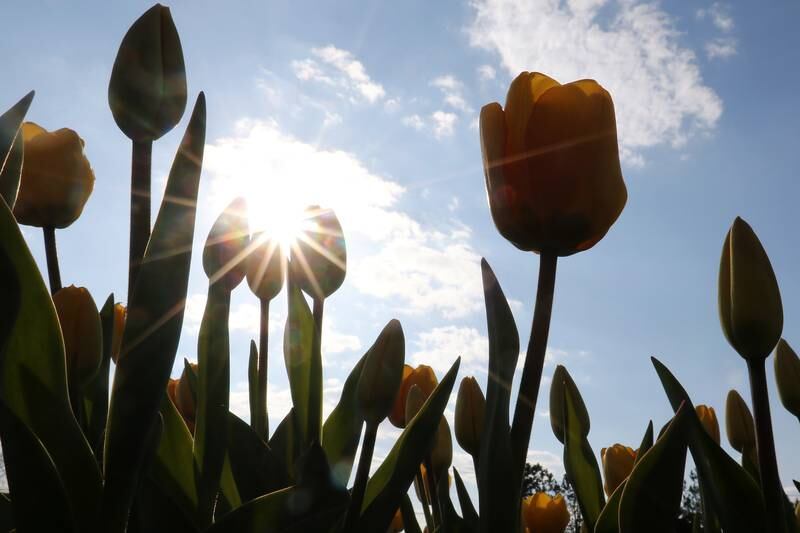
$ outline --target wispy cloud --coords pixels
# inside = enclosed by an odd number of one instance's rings
[[[431,85],[439,89],[442,93],[445,104],[461,112],[470,113],[473,111],[463,96],[463,83],[452,75],[448,74],[436,78],[431,81]]]
[[[313,57],[292,61],[291,65],[296,77],[303,81],[313,81],[334,87],[343,92],[344,96],[354,102],[363,101],[373,104],[386,96],[385,90],[381,84],[376,82],[368,75],[364,66],[351,52],[336,47],[332,45],[319,48],[312,48],[311,53]]]
[[[458,120],[458,116],[454,113],[441,110],[436,110],[431,115],[433,133],[436,138],[440,139],[444,137],[448,137],[453,135],[455,131],[455,126]]]
[[[496,77],[496,70],[493,66],[486,64],[480,65],[477,69],[478,78],[482,81],[494,80]]]
[[[699,20],[710,20],[712,24],[722,35],[710,39],[705,45],[706,56],[710,59],[727,59],[737,54],[737,40],[731,34],[735,27],[735,23],[730,11],[729,5],[718,2],[714,2],[707,8],[701,8],[696,11],[696,15]]]

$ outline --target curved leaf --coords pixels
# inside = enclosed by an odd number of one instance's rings
[[[478,525],[479,517],[475,509],[468,492],[460,475],[457,469],[454,467],[453,469],[457,494],[462,515],[464,520],[472,529],[476,529]]]
[[[407,493],[403,497],[400,508],[403,520],[404,530],[407,533],[423,533],[415,516],[414,508]]]
[[[292,407],[284,418],[277,427],[270,440],[269,445],[275,455],[284,463],[289,481],[294,482],[296,475],[295,469],[296,463],[301,454],[299,432],[297,428],[297,418],[294,414],[294,407]]]
[[[248,501],[288,486],[288,477],[284,464],[274,455],[269,447],[255,432],[250,426],[235,415],[230,412],[229,417],[230,438],[228,446],[230,463],[235,483],[243,501]]]
[[[311,413],[316,411],[311,407],[312,389],[318,385],[321,389],[321,375],[315,376],[315,368],[319,368],[313,362],[312,343],[315,329],[313,317],[308,305],[300,290],[295,283],[291,282],[287,286],[288,314],[284,336],[284,356],[290,387],[290,391],[301,442],[308,444],[309,435],[319,433],[312,430],[311,425],[321,423],[311,419]]]
[[[114,323],[114,297],[113,292],[107,299],[100,312],[100,316],[102,328],[103,350],[103,359],[97,373],[86,387],[84,395],[84,407],[86,415],[86,435],[98,460],[102,460],[103,438],[107,419],[108,407],[110,365]]]
[[[24,150],[22,136],[17,134],[34,97],[34,91],[31,91],[0,116],[0,196],[11,210],[13,208],[18,190]]]

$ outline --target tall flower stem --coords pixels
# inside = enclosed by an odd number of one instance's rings
[[[519,474],[521,484],[522,473],[526,458],[544,363],[551,318],[557,265],[557,257],[556,253],[542,251],[540,258],[538,284],[530,337],[527,349],[511,431],[511,439],[513,459],[513,471]]]
[[[140,268],[146,247],[150,237],[151,225],[151,175],[152,141],[133,141],[132,152],[131,192],[130,233],[128,299],[131,296],[136,277]]]
[[[361,510],[376,440],[378,424],[368,422],[366,426],[364,441],[362,445],[357,472],[354,485],[351,496],[350,505],[345,520],[345,526],[342,531],[352,531],[360,515]]]
[[[51,295],[55,293],[62,288],[61,278],[57,252],[55,232],[55,228],[51,226],[43,227],[46,258],[50,289],[51,289]]]
[[[764,495],[767,514],[767,526],[770,533],[785,533],[784,508],[784,494],[781,487],[777,463],[769,403],[764,358],[747,358],[756,434],[757,451],[762,491]]]
[[[429,493],[430,502],[433,510],[434,524],[435,528],[443,528],[443,514],[440,500],[438,492],[438,481],[434,472],[430,455],[428,455],[425,460],[425,466],[427,474],[427,485],[426,489]]]
[[[416,476],[417,481],[417,485],[420,489],[420,493],[423,499],[422,506],[426,525],[429,531],[434,531],[433,520],[429,509],[430,499],[425,481],[421,473],[421,469],[418,469]]]
[[[322,402],[321,393],[322,395],[321,387],[311,386],[309,402],[310,408],[309,420],[312,421],[310,429],[313,433],[309,434],[309,442],[320,439],[320,431],[322,412],[315,412],[321,409]],[[312,360],[316,363],[321,364],[321,342],[322,326],[324,307],[324,298],[313,298],[313,316],[315,328],[312,346]],[[320,375],[322,371],[320,367],[319,371]]]
[[[255,430],[257,434],[266,440],[269,438],[269,426],[267,406],[268,354],[269,301],[268,299],[260,299],[260,329],[257,374],[258,372],[257,404],[256,425]]]

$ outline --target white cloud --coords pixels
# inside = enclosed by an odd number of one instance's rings
[[[697,18],[701,20],[709,18],[714,26],[719,30],[726,33],[732,31],[735,26],[734,18],[730,15],[728,6],[719,2],[715,2],[708,8],[702,8],[697,10],[696,14]]]
[[[707,42],[705,46],[706,53],[709,59],[727,59],[737,54],[737,43],[735,39],[731,38],[720,37]]]
[[[384,108],[388,113],[392,113],[396,111],[400,108],[400,103],[399,99],[395,98],[388,98],[384,103]]]
[[[728,5],[718,2],[714,2],[710,7],[698,9],[695,14],[699,20],[709,19],[713,25],[722,35],[711,39],[704,46],[707,57],[712,60],[717,59],[727,59],[737,54],[737,40],[733,37],[729,35],[735,28],[735,23],[733,18],[730,14]]]
[[[425,121],[419,114],[414,114],[403,117],[402,122],[403,124],[416,130],[421,131],[425,126]]]
[[[372,80],[366,71],[364,66],[351,52],[330,45],[320,48],[312,48],[311,53],[315,57],[292,61],[291,66],[297,78],[304,81],[314,81],[336,87],[347,92],[351,101],[365,101],[369,103],[373,103],[384,98],[386,94],[382,85]]]
[[[436,328],[420,333],[415,341],[417,348],[411,357],[414,365],[425,364],[430,365],[440,376],[448,370],[457,357],[461,357],[461,367],[466,373],[485,372],[488,367],[488,338],[476,329],[469,327],[445,326]]]
[[[461,112],[467,113],[471,113],[472,109],[466,101],[463,95],[463,83],[452,75],[449,74],[438,77],[431,81],[431,85],[439,89],[442,93],[445,104]]]
[[[485,81],[490,80],[494,80],[496,77],[496,71],[494,67],[485,63],[484,65],[480,65],[477,69],[477,73],[480,80]]]
[[[433,122],[433,133],[436,138],[440,139],[444,137],[448,137],[453,135],[455,130],[455,125],[459,117],[454,113],[437,110],[430,115]]]
[[[615,101],[619,136],[623,157],[627,162],[642,163],[641,149],[663,144],[681,146],[696,133],[713,130],[722,112],[722,101],[704,82],[694,53],[679,43],[679,33],[672,18],[656,4],[637,0],[592,0],[561,2],[546,0],[472,0],[475,16],[469,30],[472,44],[498,53],[504,68],[513,76],[524,70],[544,72],[563,82],[584,78],[594,78],[612,93]]]

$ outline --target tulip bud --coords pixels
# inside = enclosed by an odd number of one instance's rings
[[[740,453],[744,453],[745,450],[754,448],[756,444],[754,421],[750,411],[747,405],[738,392],[734,390],[730,390],[727,396],[726,403],[726,415],[725,420],[728,439],[731,446]]]
[[[245,275],[245,261],[249,239],[249,233],[245,210],[246,206],[244,199],[237,198],[219,215],[210,232],[203,253],[203,264],[204,270],[211,283],[220,283],[229,291],[233,290],[243,279]]]
[[[112,69],[108,92],[109,104],[116,123],[126,136],[135,141],[143,142],[157,139],[173,128],[179,121],[186,107],[187,95],[185,68],[182,48],[178,34],[168,8],[157,4],[135,21],[123,38]]]
[[[282,248],[278,242],[268,238],[265,234],[260,233],[252,236],[251,243],[256,245],[247,257],[246,264],[246,275],[248,284],[252,292],[261,300],[271,300],[281,291],[286,273],[286,259]]]
[[[187,373],[187,369],[185,367],[175,388],[175,404],[190,430],[193,434],[196,415],[196,391],[193,390],[192,381],[193,377],[190,377]],[[195,363],[188,363],[196,377],[198,370],[198,365]]]
[[[400,509],[398,509],[395,514],[388,530],[388,533],[396,533],[404,531],[404,525],[403,520],[402,513]]]
[[[481,437],[483,432],[485,413],[485,399],[479,385],[474,377],[468,377],[463,379],[460,385],[457,398],[455,412],[455,433],[457,441],[462,448],[474,457],[479,454]]]
[[[408,392],[406,401],[405,416],[407,423],[413,419],[425,404],[426,398],[418,385],[412,385]]]
[[[605,481],[604,488],[607,496],[610,496],[623,481],[625,481],[632,471],[635,463],[637,452],[631,448],[620,444],[616,444],[608,448],[601,449],[601,458]]]
[[[717,444],[720,444],[720,431],[718,421],[713,407],[702,405],[697,405],[695,408],[697,415],[704,428],[707,432]]]
[[[571,397],[574,401],[574,405],[584,436],[588,435],[590,428],[590,419],[585,405],[581,395],[576,385],[565,367],[558,365],[553,375],[550,392],[549,404],[551,428],[557,439],[563,444],[564,440],[565,391],[569,390]]]
[[[116,303],[114,306],[114,318],[112,338],[112,346],[111,357],[115,364],[118,363],[119,354],[120,354],[122,338],[127,316],[127,308],[121,303]]]
[[[378,424],[389,414],[398,391],[402,382],[405,350],[404,336],[401,324],[398,320],[392,319],[384,328],[368,352],[362,369],[358,384],[358,399],[360,408],[367,424]]]
[[[293,250],[292,264],[296,270],[296,278],[301,289],[314,298],[320,299],[327,298],[342,285],[346,271],[346,252],[345,241],[340,223],[333,210],[313,206],[306,209],[305,231],[299,237],[296,245]]]
[[[570,522],[570,516],[566,502],[562,495],[551,496],[544,492],[538,492],[523,499],[522,506],[522,524],[532,533],[563,533]]]
[[[721,256],[719,275],[719,310],[722,329],[729,343],[745,359],[764,359],[770,354],[780,337],[783,326],[783,312],[779,287],[768,256],[757,236],[745,221],[737,216],[726,237]]]
[[[403,372],[404,375],[402,384],[395,400],[393,408],[389,418],[392,424],[399,428],[404,428],[408,420],[406,417],[406,405],[408,392],[412,385],[418,385],[425,401],[439,383],[431,367],[424,365],[420,365],[415,369],[407,365]]]
[[[176,393],[177,387],[179,380],[177,379],[170,378],[167,385],[167,395],[171,402],[177,407],[177,400]]]
[[[80,215],[93,189],[95,178],[90,165],[83,152],[84,142],[75,131],[65,128],[50,132],[31,122],[25,122],[22,127],[22,133],[24,144],[24,157],[20,185],[14,209],[14,214],[20,224],[41,227],[65,228],[73,223]]]
[[[446,474],[452,462],[453,454],[452,439],[449,425],[446,419],[442,417],[436,433],[433,447],[430,454],[432,468],[437,479]]]
[[[800,359],[785,340],[781,339],[777,346],[775,361],[774,365],[775,371],[776,383],[781,401],[786,409],[800,419]]]
[[[70,384],[81,388],[87,384],[97,372],[102,362],[102,327],[98,311],[94,301],[86,288],[72,285],[61,289],[53,295],[53,300],[60,324],[64,342],[67,372]]]

